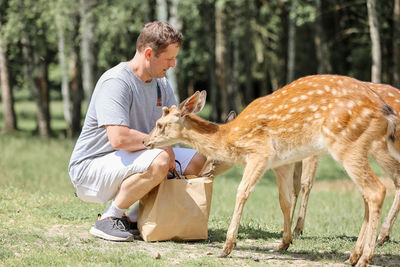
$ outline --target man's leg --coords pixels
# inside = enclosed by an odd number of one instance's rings
[[[166,152],[162,151],[153,160],[147,170],[141,173],[136,173],[123,180],[118,191],[117,192],[114,199],[103,215],[103,218],[99,217],[90,231],[94,235],[101,238],[114,241],[129,241],[133,240],[133,235],[130,231],[129,227],[130,223],[123,214],[130,206],[145,195],[162,181],[167,175],[169,164],[169,157]]]
[[[114,201],[115,205],[121,209],[127,209],[134,203],[139,200],[144,196],[162,181],[167,175],[169,163],[169,155],[165,152],[161,152],[153,161],[147,171],[141,173],[137,173],[130,176],[125,179],[122,183],[120,188],[115,197]]]
[[[186,175],[198,175],[199,173],[202,169],[206,161],[206,157],[203,155],[197,152],[190,161],[183,174]]]

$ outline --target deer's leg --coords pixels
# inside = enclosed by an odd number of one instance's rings
[[[343,162],[343,166],[354,182],[358,185],[361,190],[365,205],[365,214],[363,223],[354,249],[350,256],[349,260],[351,264],[359,266],[366,266],[373,256],[376,240],[377,231],[381,213],[381,208],[384,200],[386,188],[384,186],[376,177],[370,168],[367,157],[362,155],[362,153],[357,153],[357,150],[354,146],[352,150],[351,148],[347,151],[354,151],[344,155]]]
[[[244,170],[243,176],[238,188],[236,196],[236,202],[231,222],[227,232],[226,241],[224,245],[223,250],[219,257],[225,257],[230,254],[234,247],[236,242],[241,216],[246,202],[248,198],[253,191],[256,184],[260,179],[264,173],[266,169],[266,160],[264,159],[253,158],[252,160],[251,157],[248,161]]]
[[[284,217],[283,232],[283,237],[282,241],[278,247],[279,250],[286,250],[289,246],[292,241],[291,227],[292,207],[294,204],[292,203],[293,199],[293,182],[294,164],[290,164],[288,165],[284,165],[273,169],[276,176],[279,192],[279,200],[281,209]]]
[[[303,162],[301,161],[294,163],[293,182],[293,190],[292,199],[291,218],[291,225],[294,217],[294,214],[297,202],[297,201],[301,187],[301,178],[302,174]]]
[[[296,225],[293,232],[294,236],[301,235],[303,233],[304,225],[309,196],[311,190],[313,185],[316,171],[318,164],[318,156],[313,156],[303,160],[303,166],[301,178],[301,185],[302,193],[299,211],[297,217]]]
[[[392,179],[396,188],[395,197],[389,212],[382,225],[380,233],[377,240],[377,246],[383,245],[384,242],[389,239],[390,232],[399,212],[400,208],[400,163],[390,155],[386,147],[386,143],[380,143],[381,145],[380,147],[376,147],[371,154],[374,155],[376,160],[379,164],[389,175]]]

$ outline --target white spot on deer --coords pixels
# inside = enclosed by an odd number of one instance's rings
[[[302,100],[304,100],[308,98],[306,95],[301,95],[300,98]]]
[[[344,131],[342,131],[341,134],[342,136],[346,136],[346,132]]]
[[[284,121],[285,121],[291,118],[291,115],[288,114],[286,115],[281,119]]]
[[[254,114],[252,114],[251,117],[255,118],[257,116]]]
[[[297,83],[295,82],[291,84],[290,87],[293,87],[297,85]]]
[[[290,100],[293,102],[297,102],[298,101],[298,97],[295,97]]]
[[[349,108],[353,108],[355,105],[353,101],[349,101],[347,104],[348,109]]]
[[[356,123],[362,124],[360,123],[362,123],[362,119],[359,117],[356,118]]]
[[[239,131],[240,128],[239,127],[235,127],[234,130],[235,131]]]
[[[286,94],[287,92],[287,90],[282,90],[281,92],[282,94]]]
[[[243,118],[248,119],[249,115],[247,115]]]
[[[395,102],[398,103],[400,102],[400,100],[398,99],[396,99]]]
[[[311,121],[315,118],[312,117],[308,117],[307,116],[306,121]]]
[[[335,95],[337,94],[337,90],[334,88],[332,88],[331,92],[334,96]]]
[[[297,128],[301,125],[299,123],[295,123],[294,125],[293,123],[293,127]]]
[[[331,109],[333,105],[332,104],[331,102],[329,105],[328,103],[328,108]]]
[[[331,88],[327,85],[325,85],[324,88],[327,92],[330,92]]]
[[[292,113],[296,112],[297,109],[294,107],[290,109],[289,112]]]
[[[358,128],[357,124],[352,124],[351,127],[353,129],[357,129]]]
[[[316,92],[314,91],[310,90],[312,91],[308,91],[307,94],[308,95],[310,96],[314,94]]]
[[[331,113],[332,116],[335,116],[336,114],[334,110],[332,110]]]
[[[395,96],[393,94],[389,92],[388,95],[388,96],[393,97]]]
[[[318,110],[318,106],[314,105],[310,105],[309,108],[312,110],[310,111],[316,112],[314,111]]]
[[[300,107],[298,110],[299,112],[303,112],[304,111],[306,107],[304,106]]]
[[[274,112],[277,112],[278,110],[277,106],[276,108],[273,109]]]
[[[353,111],[349,110],[347,111],[349,115],[352,115],[352,112]]]
[[[321,114],[320,113],[317,113],[313,116],[317,119],[321,117]]]
[[[367,117],[373,112],[369,109],[363,109],[362,114],[360,114],[364,117]]]
[[[343,85],[343,80],[338,80],[338,82],[336,82],[340,85]]]
[[[321,109],[325,111],[326,109],[327,111],[327,107],[325,106],[321,106]]]
[[[260,119],[265,119],[268,117],[264,114],[259,115],[257,118]]]

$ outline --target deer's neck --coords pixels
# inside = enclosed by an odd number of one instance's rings
[[[194,115],[189,115],[185,118],[184,125],[185,130],[182,135],[183,137],[183,141],[206,156],[212,157],[216,159],[220,159],[225,158],[224,153],[226,151],[225,147],[224,136],[224,131],[222,130],[220,125],[206,121]]]

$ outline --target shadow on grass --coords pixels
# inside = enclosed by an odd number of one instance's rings
[[[258,240],[264,240],[267,242],[266,246],[258,246],[254,244],[247,244],[241,243],[241,245],[235,248],[231,255],[228,257],[243,259],[248,259],[256,261],[260,260],[256,255],[271,255],[266,257],[259,257],[267,260],[281,261],[283,265],[289,261],[299,261],[300,266],[301,265],[300,261],[312,261],[318,263],[325,261],[334,262],[340,264],[345,264],[350,255],[347,253],[336,251],[318,251],[302,250],[294,252],[290,250],[293,245],[289,247],[289,251],[277,251],[277,243],[271,242],[271,239],[276,240],[281,240],[282,236],[276,232],[271,232],[256,228],[248,227],[240,227],[239,232],[239,240],[251,239]],[[328,244],[331,242],[336,242],[338,239],[344,242],[355,243],[358,238],[354,236],[339,235],[334,237],[308,236],[302,236],[301,239],[315,241],[315,242]],[[400,266],[400,258],[398,255],[386,254],[375,254],[371,263],[380,266]],[[209,229],[209,237],[208,242],[225,242],[227,229],[218,228],[220,229]],[[245,252],[251,252],[251,256],[243,256],[243,254],[235,255],[234,250]],[[388,240],[388,243],[392,242],[397,244],[400,242]]]

